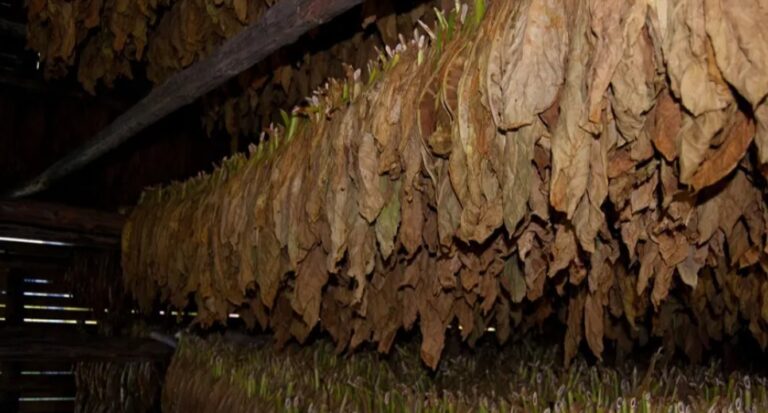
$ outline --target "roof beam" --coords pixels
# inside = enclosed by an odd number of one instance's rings
[[[82,167],[118,146],[143,129],[179,108],[188,104],[265,58],[278,49],[294,42],[303,34],[349,9],[363,2],[363,0],[281,0],[265,12],[261,19],[224,43],[208,57],[175,74],[150,92],[147,96],[116,119],[87,143],[55,163],[36,177],[6,194],[7,197],[16,198],[24,197],[44,190],[54,181]]]
[[[119,246],[121,233],[125,218],[119,214],[79,208],[63,205],[29,201],[0,201],[0,237],[19,238],[24,239],[50,241],[83,246],[98,246],[112,248]]]

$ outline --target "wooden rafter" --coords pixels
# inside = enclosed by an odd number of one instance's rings
[[[259,21],[229,39],[205,59],[177,73],[156,88],[147,96],[116,119],[86,144],[52,165],[35,178],[6,194],[7,197],[16,198],[27,196],[44,190],[54,181],[80,168],[119,145],[143,129],[179,108],[193,102],[201,96],[260,61],[283,46],[293,43],[303,34],[349,9],[363,2],[363,0],[282,0],[264,13]]]
[[[124,217],[118,214],[79,208],[62,205],[28,201],[0,201],[0,236],[62,242],[76,245],[114,247],[118,246],[124,221]]]

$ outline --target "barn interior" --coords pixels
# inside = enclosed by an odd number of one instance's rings
[[[0,412],[43,412],[610,412],[767,411],[768,271],[768,99],[768,1],[757,0],[0,0]]]

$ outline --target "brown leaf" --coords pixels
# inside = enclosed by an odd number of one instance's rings
[[[233,6],[237,17],[240,22],[245,23],[247,22],[247,16],[248,4],[247,0],[233,0]]]
[[[604,328],[603,319],[604,308],[599,299],[594,294],[588,293],[584,305],[584,324],[586,340],[592,352],[598,359],[602,360]]]
[[[586,296],[585,290],[581,289],[576,295],[570,297],[567,315],[567,327],[564,342],[564,360],[566,366],[570,366],[570,363],[577,353],[582,339],[582,322],[585,311],[584,311]]]
[[[638,296],[642,295],[646,288],[650,280],[654,275],[656,263],[659,258],[658,245],[653,242],[646,242],[644,245],[640,258],[640,266],[636,290]]]
[[[666,88],[659,96],[654,112],[654,121],[652,130],[650,132],[652,141],[658,152],[662,154],[666,160],[672,162],[678,157],[678,143],[676,140],[679,136],[682,118],[680,107],[672,97]]]
[[[292,306],[297,313],[301,315],[307,326],[311,329],[319,321],[322,289],[328,279],[328,274],[324,267],[325,255],[321,247],[315,247],[309,254],[299,265],[296,271],[295,302],[292,302]]]
[[[656,99],[656,82],[657,62],[654,53],[652,39],[642,25],[626,24],[624,55],[616,67],[611,82],[610,90],[612,112],[615,116],[617,129],[626,142],[632,142],[642,134],[646,121],[647,114],[653,106]],[[630,14],[636,19],[645,19],[647,5],[635,2],[632,9],[642,8],[643,12],[639,15],[634,13]]]
[[[419,191],[415,191],[410,201],[404,198],[401,202],[401,214],[402,220],[399,235],[400,240],[410,255],[414,254],[420,247],[422,242],[422,234],[424,223],[424,216],[422,195]]]
[[[643,26],[646,7],[646,3],[641,1],[627,2],[620,0],[603,1],[599,0],[590,0],[589,7],[591,34],[596,38],[589,73],[588,117],[589,121],[596,124],[600,122],[602,116],[604,95],[613,77],[616,68],[629,42],[635,39]]]
[[[692,245],[689,245],[689,253],[686,259],[677,265],[677,270],[683,282],[696,290],[698,283],[698,273],[705,264],[708,251],[706,247],[700,247],[698,248]]]
[[[523,2],[502,3],[498,6],[503,10],[494,10],[495,18],[502,25],[491,39],[491,57],[487,73],[487,88],[490,94],[489,100],[495,123],[499,128],[507,130],[515,129],[533,122],[534,117],[551,106],[564,80],[565,61],[568,45],[568,41],[566,8],[562,0],[527,0]]]
[[[380,189],[379,177],[377,172],[378,168],[378,163],[377,152],[373,135],[369,133],[363,133],[359,141],[357,160],[359,179],[360,195],[358,198],[358,206],[360,213],[369,223],[373,223],[376,218],[379,214],[384,205],[385,201]]]
[[[755,109],[755,119],[757,124],[756,128],[755,141],[758,151],[758,160],[761,165],[768,163],[768,102],[764,102]]]
[[[568,267],[572,260],[574,260],[577,256],[578,249],[574,232],[570,227],[561,225],[557,227],[554,244],[552,248],[552,262],[550,263],[548,275],[552,277],[559,271]]]
[[[682,125],[677,138],[680,170],[679,175],[679,181],[685,184],[690,183],[690,180],[697,171],[704,160],[712,140],[717,132],[721,130],[726,119],[726,114],[722,111],[710,111],[704,113],[698,117],[693,117],[685,113],[683,117]]]
[[[502,171],[502,187],[504,223],[508,233],[513,234],[517,226],[526,214],[528,198],[521,195],[530,193],[531,187],[531,176],[533,169],[532,161],[534,144],[539,135],[545,131],[540,121],[536,120],[534,125],[524,127],[514,132],[508,132],[505,137],[505,160]]]
[[[589,179],[591,146],[593,137],[580,126],[585,123],[587,114],[582,105],[587,99],[584,85],[586,81],[586,67],[591,51],[587,40],[588,24],[587,14],[582,3],[571,17],[574,25],[571,36],[571,48],[569,53],[565,84],[560,103],[561,112],[551,138],[552,156],[552,173],[550,189],[550,202],[554,209],[565,213],[571,218],[587,189]]]
[[[587,190],[573,215],[573,223],[577,237],[582,248],[589,253],[595,252],[595,239],[601,226],[605,225],[605,217],[602,209],[602,205],[608,194],[607,161],[607,141],[604,137],[599,140],[592,140],[590,147],[589,176]]]
[[[610,179],[618,177],[633,169],[637,162],[631,158],[630,152],[628,147],[611,151],[608,155],[607,177]]]
[[[677,2],[666,2],[657,4],[657,11],[662,29],[660,34],[672,89],[676,96],[680,97],[684,106],[690,111],[694,118],[709,112],[716,112],[725,108],[733,99],[714,61],[715,57],[705,29],[704,5],[702,0],[684,0]]]
[[[392,182],[386,181],[389,188],[388,195],[388,199],[382,209],[375,223],[375,228],[376,236],[381,254],[383,259],[388,259],[393,252],[398,228],[400,224],[400,214],[401,210],[400,203],[400,181],[397,180]]]
[[[667,265],[661,260],[656,260],[654,282],[651,296],[651,300],[655,308],[658,308],[667,297],[668,296],[675,268]]]
[[[673,267],[685,260],[688,255],[688,242],[683,233],[675,232],[673,233],[663,233],[656,236],[655,240],[658,244],[659,250],[661,256],[668,266]]]
[[[735,121],[726,133],[725,141],[710,158],[702,163],[698,170],[691,178],[689,183],[697,191],[714,184],[730,173],[735,168],[745,155],[752,141],[755,131],[754,123],[745,117],[741,111],[737,111]]]
[[[647,208],[655,208],[657,201],[655,196],[658,185],[658,174],[654,174],[649,180],[644,183],[638,188],[633,191],[631,195],[630,202],[632,213],[635,214],[642,211]]]
[[[520,303],[526,297],[526,286],[524,274],[520,269],[517,257],[513,255],[506,261],[503,276],[509,278],[510,292],[509,290],[511,301],[514,303]]]
[[[760,104],[768,93],[768,29],[763,22],[768,21],[768,10],[762,0],[737,1],[733,0],[705,0],[704,3],[707,34],[711,40],[717,63],[725,78],[754,107]]]
[[[444,346],[445,336],[445,327],[442,322],[437,311],[429,304],[429,301],[421,299],[419,306],[420,328],[422,333],[421,356],[422,360],[432,369],[436,369]]]

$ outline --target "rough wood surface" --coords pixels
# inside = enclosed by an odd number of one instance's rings
[[[52,329],[48,331],[38,328],[30,327],[0,328],[0,360],[22,361],[27,360],[69,360],[73,361],[88,360],[118,361],[139,361],[162,360],[170,356],[173,350],[168,346],[149,339],[126,337],[101,337],[83,334],[70,333],[60,330],[54,333]]]
[[[75,245],[100,247],[115,247],[119,245],[121,232],[124,221],[124,217],[118,214],[100,211],[76,208],[64,205],[25,201],[0,201],[0,236],[60,242]]]
[[[72,230],[73,231],[113,235],[120,234],[125,218],[119,214],[87,209],[78,208],[65,205],[30,201],[0,201],[0,222],[7,223],[39,226],[47,228]]]
[[[51,166],[35,178],[7,194],[10,198],[18,198],[30,195],[45,189],[54,181],[82,167],[127,140],[138,132],[179,108],[193,102],[198,98],[271,54],[282,46],[293,43],[303,34],[362,2],[362,0],[283,0],[268,10],[260,20],[226,42],[205,59],[176,74],[155,89],[146,97],[116,119],[87,143]]]

